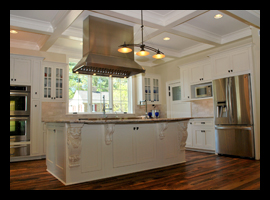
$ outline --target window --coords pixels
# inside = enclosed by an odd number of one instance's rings
[[[105,99],[105,105],[106,113],[122,113],[126,112],[128,113],[132,113],[130,102],[131,93],[129,85],[131,84],[131,78],[126,79],[122,78],[115,78],[107,77],[76,74],[72,73],[72,69],[77,63],[73,62],[69,62],[69,113],[102,113],[103,107],[103,96]]]

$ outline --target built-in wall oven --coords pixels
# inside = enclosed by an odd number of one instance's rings
[[[30,107],[31,91],[31,87],[29,86],[19,86],[11,85],[10,88],[10,157],[26,156],[30,155]]]

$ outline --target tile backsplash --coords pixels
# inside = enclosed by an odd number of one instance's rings
[[[201,100],[193,101],[191,103],[191,107],[192,117],[212,117],[214,116],[213,107],[213,99],[209,99],[205,100]]]

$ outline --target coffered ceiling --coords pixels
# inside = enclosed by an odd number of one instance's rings
[[[260,28],[260,10],[143,10],[144,30],[144,44],[160,49],[167,56],[160,60],[152,58],[153,53],[151,51],[149,56],[143,57],[135,56],[135,61],[141,65],[152,67],[188,55],[244,38],[251,36],[250,25],[255,27]],[[89,15],[129,25],[134,27],[134,43],[141,43],[141,37],[140,27],[141,23],[141,10],[10,10],[10,30],[17,30],[16,34],[10,32],[10,47],[52,52],[67,54],[70,58],[81,59],[82,53],[83,20]],[[218,20],[213,17],[218,14],[222,14],[224,16]],[[162,40],[168,36],[171,40]],[[135,52],[140,50],[135,47]]]

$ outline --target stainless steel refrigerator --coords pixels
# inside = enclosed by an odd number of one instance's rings
[[[213,80],[213,90],[214,108],[215,130],[215,137],[216,153],[223,155],[229,155],[245,157],[254,158],[255,153],[254,146],[254,138],[253,119],[252,106],[251,89],[250,78],[250,74],[243,75],[219,79]]]

